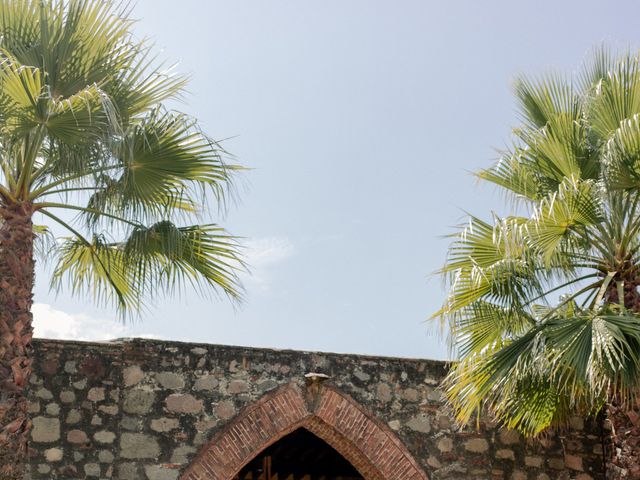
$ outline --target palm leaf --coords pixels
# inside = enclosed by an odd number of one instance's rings
[[[179,112],[168,111],[164,103],[180,100],[186,79],[156,60],[149,43],[136,40],[131,31],[130,6],[113,1],[73,0],[66,1],[8,0],[0,2],[0,207],[13,202],[29,206],[70,233],[72,237],[46,246],[58,252],[52,281],[57,288],[67,284],[74,293],[95,297],[99,303],[114,303],[123,311],[130,313],[159,297],[188,287],[202,292],[219,292],[237,301],[242,293],[237,271],[243,267],[236,239],[206,217],[224,210],[238,166],[225,163],[226,152],[200,129],[197,120]],[[38,229],[36,235],[45,235],[53,229]],[[76,216],[57,216],[60,209]]]
[[[241,289],[237,274],[243,266],[236,240],[216,225],[204,225],[185,227],[177,227],[170,222],[161,222],[147,228],[136,227],[125,241],[117,242],[109,241],[104,236],[95,238],[90,242],[78,237],[70,237],[60,246],[53,278],[53,288],[57,290],[66,284],[72,293],[78,295],[90,295],[102,304],[113,304],[125,315],[137,312],[151,300],[189,288],[213,287],[234,299],[240,299]]]
[[[459,422],[469,422],[478,412],[488,408],[503,425],[534,437],[549,428],[565,426],[572,414],[597,414],[611,397],[636,401],[640,384],[640,206],[640,69],[638,56],[628,54],[616,60],[602,48],[577,80],[556,77],[518,81],[515,87],[523,124],[514,130],[515,144],[494,167],[479,172],[477,177],[497,185],[519,201],[520,217],[496,217],[491,224],[471,217],[468,226],[453,237],[445,267],[440,272],[447,280],[448,294],[443,307],[436,313],[449,327],[451,348],[459,355],[445,382],[447,396]]]

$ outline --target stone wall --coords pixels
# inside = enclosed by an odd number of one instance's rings
[[[136,339],[111,343],[88,343],[35,340],[35,365],[29,393],[30,409],[34,424],[31,446],[31,479],[65,479],[176,480],[198,461],[197,453],[219,440],[258,401],[291,384],[297,392],[305,390],[304,374],[318,372],[330,376],[326,383],[332,391],[338,392],[399,439],[428,479],[503,479],[522,480],[569,479],[584,480],[602,478],[601,440],[595,427],[577,418],[572,422],[573,431],[539,442],[524,442],[516,433],[499,429],[485,420],[478,428],[461,428],[454,423],[443,403],[438,386],[446,371],[446,363],[433,361],[260,349]],[[225,476],[193,474],[190,478],[231,480]]]

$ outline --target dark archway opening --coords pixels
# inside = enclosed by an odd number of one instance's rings
[[[240,471],[234,480],[365,480],[351,464],[327,443],[304,428],[300,428],[265,449]]]

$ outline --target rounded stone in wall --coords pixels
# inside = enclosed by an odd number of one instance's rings
[[[60,438],[60,421],[56,418],[37,417],[32,420],[33,424],[33,428],[31,433],[31,437],[34,442],[41,443],[50,443],[58,441]]]
[[[407,426],[412,430],[422,433],[429,433],[431,430],[430,418],[425,412],[414,417],[407,422]]]
[[[122,433],[120,441],[120,454],[121,458],[132,459],[157,458],[160,453],[160,448],[156,439],[150,435],[135,433],[127,433]]]
[[[146,478],[149,480],[177,480],[179,475],[179,471],[175,469],[171,469],[160,466],[146,466],[145,469]]]
[[[156,374],[156,379],[161,386],[166,389],[173,390],[179,390],[185,387],[185,381],[182,375],[176,373],[170,372],[162,372]]]
[[[133,386],[140,382],[144,377],[144,373],[138,365],[134,365],[128,367],[123,370],[123,382],[125,387]]]
[[[122,407],[124,412],[134,414],[142,415],[148,413],[151,409],[155,400],[155,393],[151,391],[140,389],[133,389],[127,393]]]
[[[64,451],[58,448],[51,448],[46,450],[45,449],[44,455],[45,453],[45,457],[48,462],[58,462],[62,460]]]
[[[167,409],[173,412],[191,414],[199,413],[203,408],[203,404],[202,400],[199,400],[189,394],[172,394],[167,397],[165,401]]]

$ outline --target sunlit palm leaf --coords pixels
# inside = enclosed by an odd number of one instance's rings
[[[530,220],[526,225],[527,238],[533,248],[540,252],[546,265],[550,265],[552,258],[562,243],[572,233],[582,234],[585,228],[597,224],[602,221],[602,212],[596,185],[589,181],[579,181],[572,177],[566,177],[556,192],[541,200]]]
[[[194,287],[211,286],[236,299],[240,296],[240,286],[237,274],[238,269],[241,265],[238,241],[216,225],[202,225],[186,227],[177,227],[170,222],[164,221],[147,228],[136,228],[123,245],[129,267],[134,271],[134,275],[147,289],[152,296],[167,289],[172,290],[187,283]]]
[[[493,183],[516,195],[516,199],[537,200],[550,190],[548,183],[538,173],[535,165],[528,161],[526,157],[522,153],[521,149],[516,148],[514,152],[506,152],[494,167],[487,169],[480,170],[476,175],[479,179]],[[557,184],[554,182],[553,187]]]
[[[640,113],[640,67],[637,56],[628,55],[615,62],[597,84],[595,90],[591,96],[586,110],[590,127],[602,144],[607,142],[623,121],[631,118],[636,114]]]
[[[521,115],[524,122],[534,129],[541,129],[548,126],[558,115],[569,114],[574,117],[578,114],[578,97],[572,86],[564,78],[552,77],[544,78],[538,81],[532,81],[523,77],[517,80],[514,86],[515,95],[520,104]]]
[[[238,243],[222,229],[214,225],[178,227],[169,222],[161,222],[148,228],[140,227],[134,229],[128,238],[121,242],[108,241],[105,237],[95,237],[91,243],[74,237],[62,243],[53,279],[57,289],[66,284],[74,294],[90,294],[104,304],[114,304],[124,312],[137,310],[150,300],[181,290],[185,287],[194,288],[212,287],[235,299],[239,299],[241,289],[237,273],[241,263]]]
[[[223,151],[198,130],[193,120],[183,115],[155,111],[141,123],[132,128],[115,151],[121,162],[119,178],[103,177],[104,189],[94,194],[88,204],[92,208],[130,217],[145,216],[153,218],[165,215],[172,210],[194,211],[203,198],[203,193],[208,189],[220,199],[224,198],[225,191],[237,167],[225,164],[222,159]]]
[[[45,120],[46,111],[41,96],[43,92],[43,72],[36,68],[19,65],[10,59],[4,59],[0,64],[0,119],[3,123],[0,127],[0,131],[7,135],[12,135],[30,130]]]
[[[612,189],[637,190],[640,188],[640,115],[636,114],[631,117],[621,122],[618,128],[616,129],[607,145],[606,155],[607,167],[607,179]]]
[[[91,295],[100,304],[114,303],[123,311],[136,310],[140,308],[140,299],[142,295],[139,285],[135,284],[131,276],[131,271],[127,266],[123,251],[118,245],[112,245],[105,238],[95,237],[92,242],[86,242],[77,238],[69,238],[62,243],[59,248],[59,259],[53,275],[53,284],[57,289],[64,285],[62,280],[66,280],[66,285],[73,294]]]
[[[515,130],[516,144],[494,167],[480,172],[478,177],[498,185],[517,200],[527,216],[495,218],[491,225],[471,216],[469,226],[453,239],[443,273],[448,280],[449,292],[442,309],[435,314],[448,322],[451,348],[460,356],[446,380],[446,394],[460,422],[468,422],[482,409],[489,409],[506,426],[533,437],[553,426],[564,426],[573,414],[597,414],[611,397],[636,401],[640,385],[640,73],[638,57],[630,54],[617,60],[601,49],[576,82],[556,77],[535,81],[519,80],[515,92],[520,102],[523,126]]]
[[[74,293],[94,295],[101,303],[115,302],[124,312],[133,312],[160,294],[196,287],[200,292],[217,291],[237,300],[242,292],[237,274],[243,266],[235,239],[210,222],[198,225],[213,203],[223,210],[237,166],[223,162],[224,150],[201,131],[196,120],[181,113],[168,111],[161,103],[179,99],[186,80],[169,69],[160,69],[148,43],[137,41],[132,34],[128,6],[110,1],[79,0],[43,2],[36,0],[6,0],[0,6],[0,201],[25,202],[73,236],[50,248],[59,250],[53,282],[58,286],[66,281]]]

